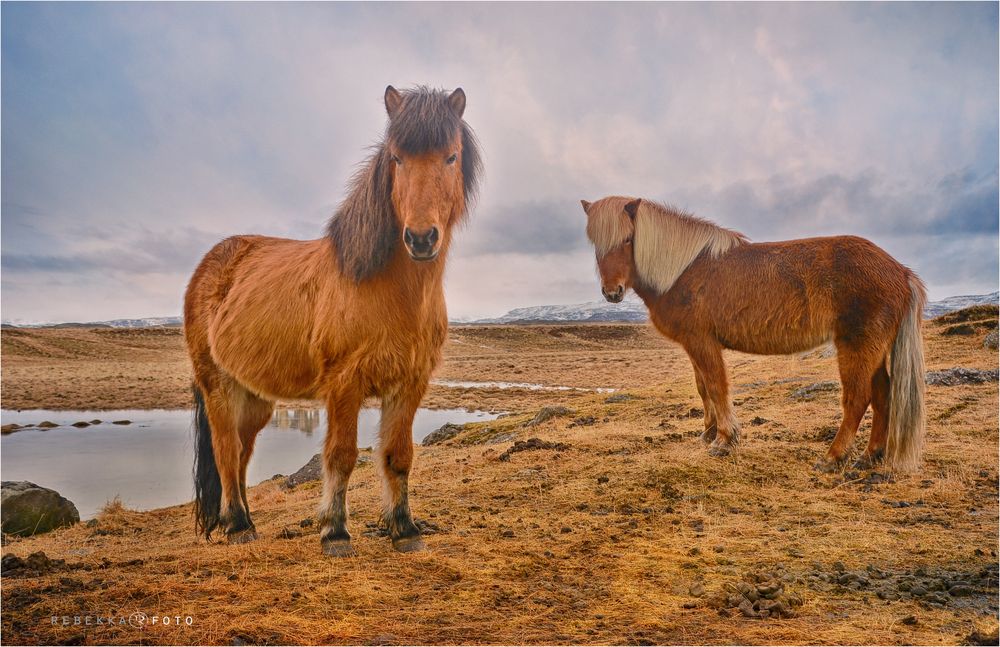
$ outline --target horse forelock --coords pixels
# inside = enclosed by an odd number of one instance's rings
[[[636,216],[634,242],[634,254],[636,270],[642,282],[661,293],[668,291],[679,277],[698,256],[706,251],[714,258],[748,241],[743,234],[725,228],[672,207],[643,199]]]
[[[449,149],[458,138],[462,146],[462,160],[463,188],[466,201],[471,202],[476,196],[482,164],[478,141],[473,132],[460,116],[451,108],[448,92],[420,86],[402,93],[403,99],[397,114],[391,118],[387,127],[385,139],[386,143],[405,153],[416,155]]]
[[[613,196],[600,199],[592,204],[588,211],[587,235],[595,247],[598,258],[602,257],[619,246],[630,236],[635,232],[633,224],[624,210],[625,205],[633,198]]]
[[[462,217],[467,213],[477,194],[482,165],[478,142],[472,130],[452,109],[445,92],[420,87],[403,92],[403,101],[397,114],[389,120],[384,139],[351,180],[348,195],[335,212],[327,227],[342,272],[358,282],[375,275],[387,265],[396,251],[401,235],[399,222],[392,199],[392,182],[390,145],[405,153],[418,154],[448,149],[458,136],[462,143],[463,203]]]

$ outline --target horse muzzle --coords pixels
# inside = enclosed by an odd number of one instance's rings
[[[624,299],[625,291],[624,286],[619,285],[615,291],[609,291],[602,287],[602,294],[608,302],[615,303],[619,303]]]
[[[420,233],[415,232],[408,227],[404,229],[404,242],[411,258],[416,261],[430,261],[435,259],[439,252],[439,248],[438,243],[440,239],[439,231],[437,227],[432,227],[427,231]]]

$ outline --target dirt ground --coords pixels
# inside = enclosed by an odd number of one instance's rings
[[[998,453],[998,383],[928,386],[928,431],[923,468],[911,474],[851,470],[827,476],[811,469],[830,442],[840,416],[837,387],[797,390],[836,379],[836,360],[816,351],[804,357],[728,356],[737,413],[743,423],[743,443],[734,457],[713,460],[698,437],[702,424],[691,370],[683,353],[643,326],[466,327],[453,330],[438,379],[524,382],[619,389],[614,393],[433,389],[432,404],[503,409],[513,415],[472,425],[442,444],[418,448],[410,483],[413,512],[428,528],[426,553],[396,555],[378,529],[379,482],[370,462],[358,466],[348,494],[356,558],[323,558],[313,517],[320,491],[315,480],[288,490],[281,479],[265,482],[248,493],[261,540],[239,547],[196,538],[189,505],[137,513],[112,504],[93,522],[28,539],[5,539],[2,632],[6,644],[58,643],[251,644],[321,643],[386,644],[464,643],[479,644],[960,644],[997,638]],[[179,331],[136,332],[133,336],[105,331],[30,331],[13,336],[3,331],[3,406],[135,407],[160,378],[166,383],[152,406],[183,406],[187,381]],[[925,330],[928,369],[997,369],[997,352],[982,348],[983,329],[945,336],[954,323],[937,322]],[[542,406],[565,406],[571,412],[530,425]],[[118,621],[144,613],[142,627]],[[856,446],[867,440],[867,420]],[[94,625],[99,615],[116,623]]]
[[[115,329],[107,328],[68,328],[22,329],[5,328],[0,335],[3,362],[2,381],[3,408],[12,409],[175,409],[191,407],[191,370],[180,328]],[[680,352],[646,325],[600,325],[504,326],[453,326],[435,380],[446,381],[503,382],[573,387],[580,390],[559,391],[560,400],[572,400],[588,395],[588,388],[636,388],[665,380],[665,372],[676,373],[687,361]],[[423,406],[435,408],[465,408],[496,411],[538,405],[551,399],[551,391],[535,391],[525,388],[460,388],[431,385]]]

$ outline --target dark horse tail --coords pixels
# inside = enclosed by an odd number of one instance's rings
[[[212,531],[219,525],[222,488],[219,473],[216,465],[212,441],[212,434],[204,403],[204,396],[198,385],[193,386],[195,406],[194,411],[195,421],[194,467],[193,471],[195,490],[194,509],[197,531],[204,534],[206,538],[210,538]]]

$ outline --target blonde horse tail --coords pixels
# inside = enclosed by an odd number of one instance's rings
[[[898,330],[891,352],[890,367],[890,401],[886,453],[888,466],[894,470],[908,471],[916,469],[920,464],[925,428],[925,374],[921,330],[923,311],[926,300],[926,290],[921,280],[914,274],[909,275],[910,294],[909,307]]]

